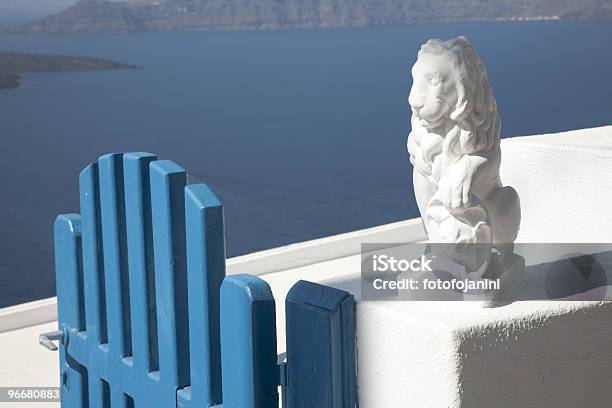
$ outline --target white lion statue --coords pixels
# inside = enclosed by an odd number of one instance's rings
[[[503,187],[499,174],[501,158],[500,143],[501,126],[496,102],[484,67],[475,49],[465,37],[459,37],[448,41],[430,40],[421,47],[417,60],[412,69],[413,83],[409,98],[412,114],[412,130],[408,138],[408,149],[414,169],[413,180],[416,199],[430,242],[457,243],[489,243],[501,253],[512,253],[513,243],[517,236],[520,222],[520,207],[518,193],[511,187]]]

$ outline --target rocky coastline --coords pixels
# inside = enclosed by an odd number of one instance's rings
[[[22,81],[20,74],[35,72],[60,71],[104,70],[115,69],[140,69],[141,67],[127,64],[106,59],[87,57],[52,55],[0,52],[0,89],[5,89],[18,88]]]
[[[612,19],[612,2],[605,0],[536,0],[518,2],[514,0],[290,0],[283,1],[273,0],[147,0],[132,1],[79,0],[76,4],[61,12],[23,26],[19,31],[27,33],[114,33],[160,31],[229,31],[353,27],[362,27],[375,25],[435,22],[562,20],[579,20]]]

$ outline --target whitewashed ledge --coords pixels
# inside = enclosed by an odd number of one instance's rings
[[[495,309],[481,309],[457,302],[358,302],[357,316],[359,390],[361,408],[475,408],[480,407],[537,408],[609,408],[612,394],[612,302],[521,302]],[[612,131],[612,126],[554,134],[503,139],[502,179],[520,192],[523,220],[518,242],[612,242],[612,212],[608,210],[612,197]],[[426,239],[420,220],[415,219],[232,258],[228,262],[228,273],[250,273],[259,275],[270,283],[277,301],[279,352],[284,351],[284,296],[292,285],[300,279],[323,282],[359,293],[360,247],[361,242],[417,242]],[[47,299],[0,310],[0,386],[58,385],[57,355],[38,347],[37,334],[56,328],[55,299]],[[59,406],[55,404],[40,404],[41,408]]]

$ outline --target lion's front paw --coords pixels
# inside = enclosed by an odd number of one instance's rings
[[[471,190],[472,178],[469,172],[464,169],[452,169],[454,170],[441,177],[438,186],[438,196],[441,202],[446,208],[453,209],[460,209],[469,207],[471,204]]]

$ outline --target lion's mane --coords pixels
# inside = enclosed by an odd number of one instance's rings
[[[499,146],[500,139],[501,123],[495,98],[487,76],[486,70],[473,46],[465,37],[462,36],[445,42],[437,39],[430,40],[421,47],[418,57],[426,53],[436,55],[447,54],[453,66],[452,70],[456,84],[458,97],[456,107],[449,116],[454,125],[447,135],[444,135],[444,140],[442,148],[443,153],[459,156],[475,154],[488,151]],[[423,135],[428,131],[424,129],[412,129],[416,135]],[[412,126],[422,127],[418,120],[412,120]]]

